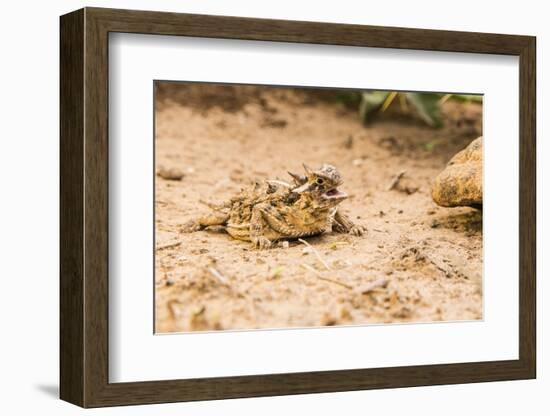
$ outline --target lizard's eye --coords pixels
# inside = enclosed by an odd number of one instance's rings
[[[317,184],[322,185],[324,183],[324,179],[320,178],[317,178],[316,181]]]

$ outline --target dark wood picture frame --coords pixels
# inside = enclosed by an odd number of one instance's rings
[[[63,400],[85,407],[92,407],[341,391],[535,378],[536,374],[536,212],[535,83],[536,41],[534,37],[522,36],[382,27],[139,11],[86,8],[62,16],[60,20],[60,110],[61,114],[60,195],[60,395]],[[115,32],[355,46],[511,55],[519,56],[520,74],[520,113],[519,258],[519,359],[515,360],[281,374],[123,383],[109,383],[108,374],[108,46],[109,32]]]

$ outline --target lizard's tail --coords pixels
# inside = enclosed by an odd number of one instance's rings
[[[216,204],[200,199],[199,202],[207,206],[211,209],[215,211],[222,211],[225,209],[229,208],[230,207],[226,204]]]

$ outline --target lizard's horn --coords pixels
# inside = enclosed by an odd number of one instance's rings
[[[298,193],[302,193],[308,191],[310,188],[310,186],[307,182],[298,187],[293,189],[292,192]]]
[[[304,184],[307,180],[308,179],[304,176],[297,174],[293,173],[289,171],[288,173],[294,180],[298,185]]]
[[[311,169],[304,163],[303,162],[303,166],[307,176],[308,175],[311,173]]]

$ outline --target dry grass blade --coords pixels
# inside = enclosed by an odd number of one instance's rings
[[[301,264],[302,267],[312,272],[318,279],[332,283],[343,287],[349,290],[353,290],[353,287],[347,284],[335,279],[330,278],[323,276],[316,270],[311,266],[307,264]]]
[[[229,280],[215,268],[211,266],[207,268],[208,272],[214,277],[223,285],[229,287],[231,287]]]
[[[366,294],[371,292],[377,289],[382,289],[387,287],[389,282],[388,279],[382,278],[373,282],[357,289],[362,294]]]
[[[157,249],[159,251],[171,248],[177,247],[182,244],[180,243],[182,242],[172,242],[174,243],[170,243],[160,246],[158,246]]]
[[[349,242],[345,241],[337,241],[330,244],[329,248],[333,250],[336,250],[344,246],[346,246],[350,244]]]
[[[394,189],[399,183],[400,180],[402,179],[406,172],[406,170],[402,170],[394,177],[388,186],[387,190],[390,191]]]
[[[323,266],[324,266],[326,270],[331,270],[330,266],[326,263],[317,250],[310,244],[306,241],[300,238],[297,240],[302,243],[311,249],[311,250],[316,256]]]

